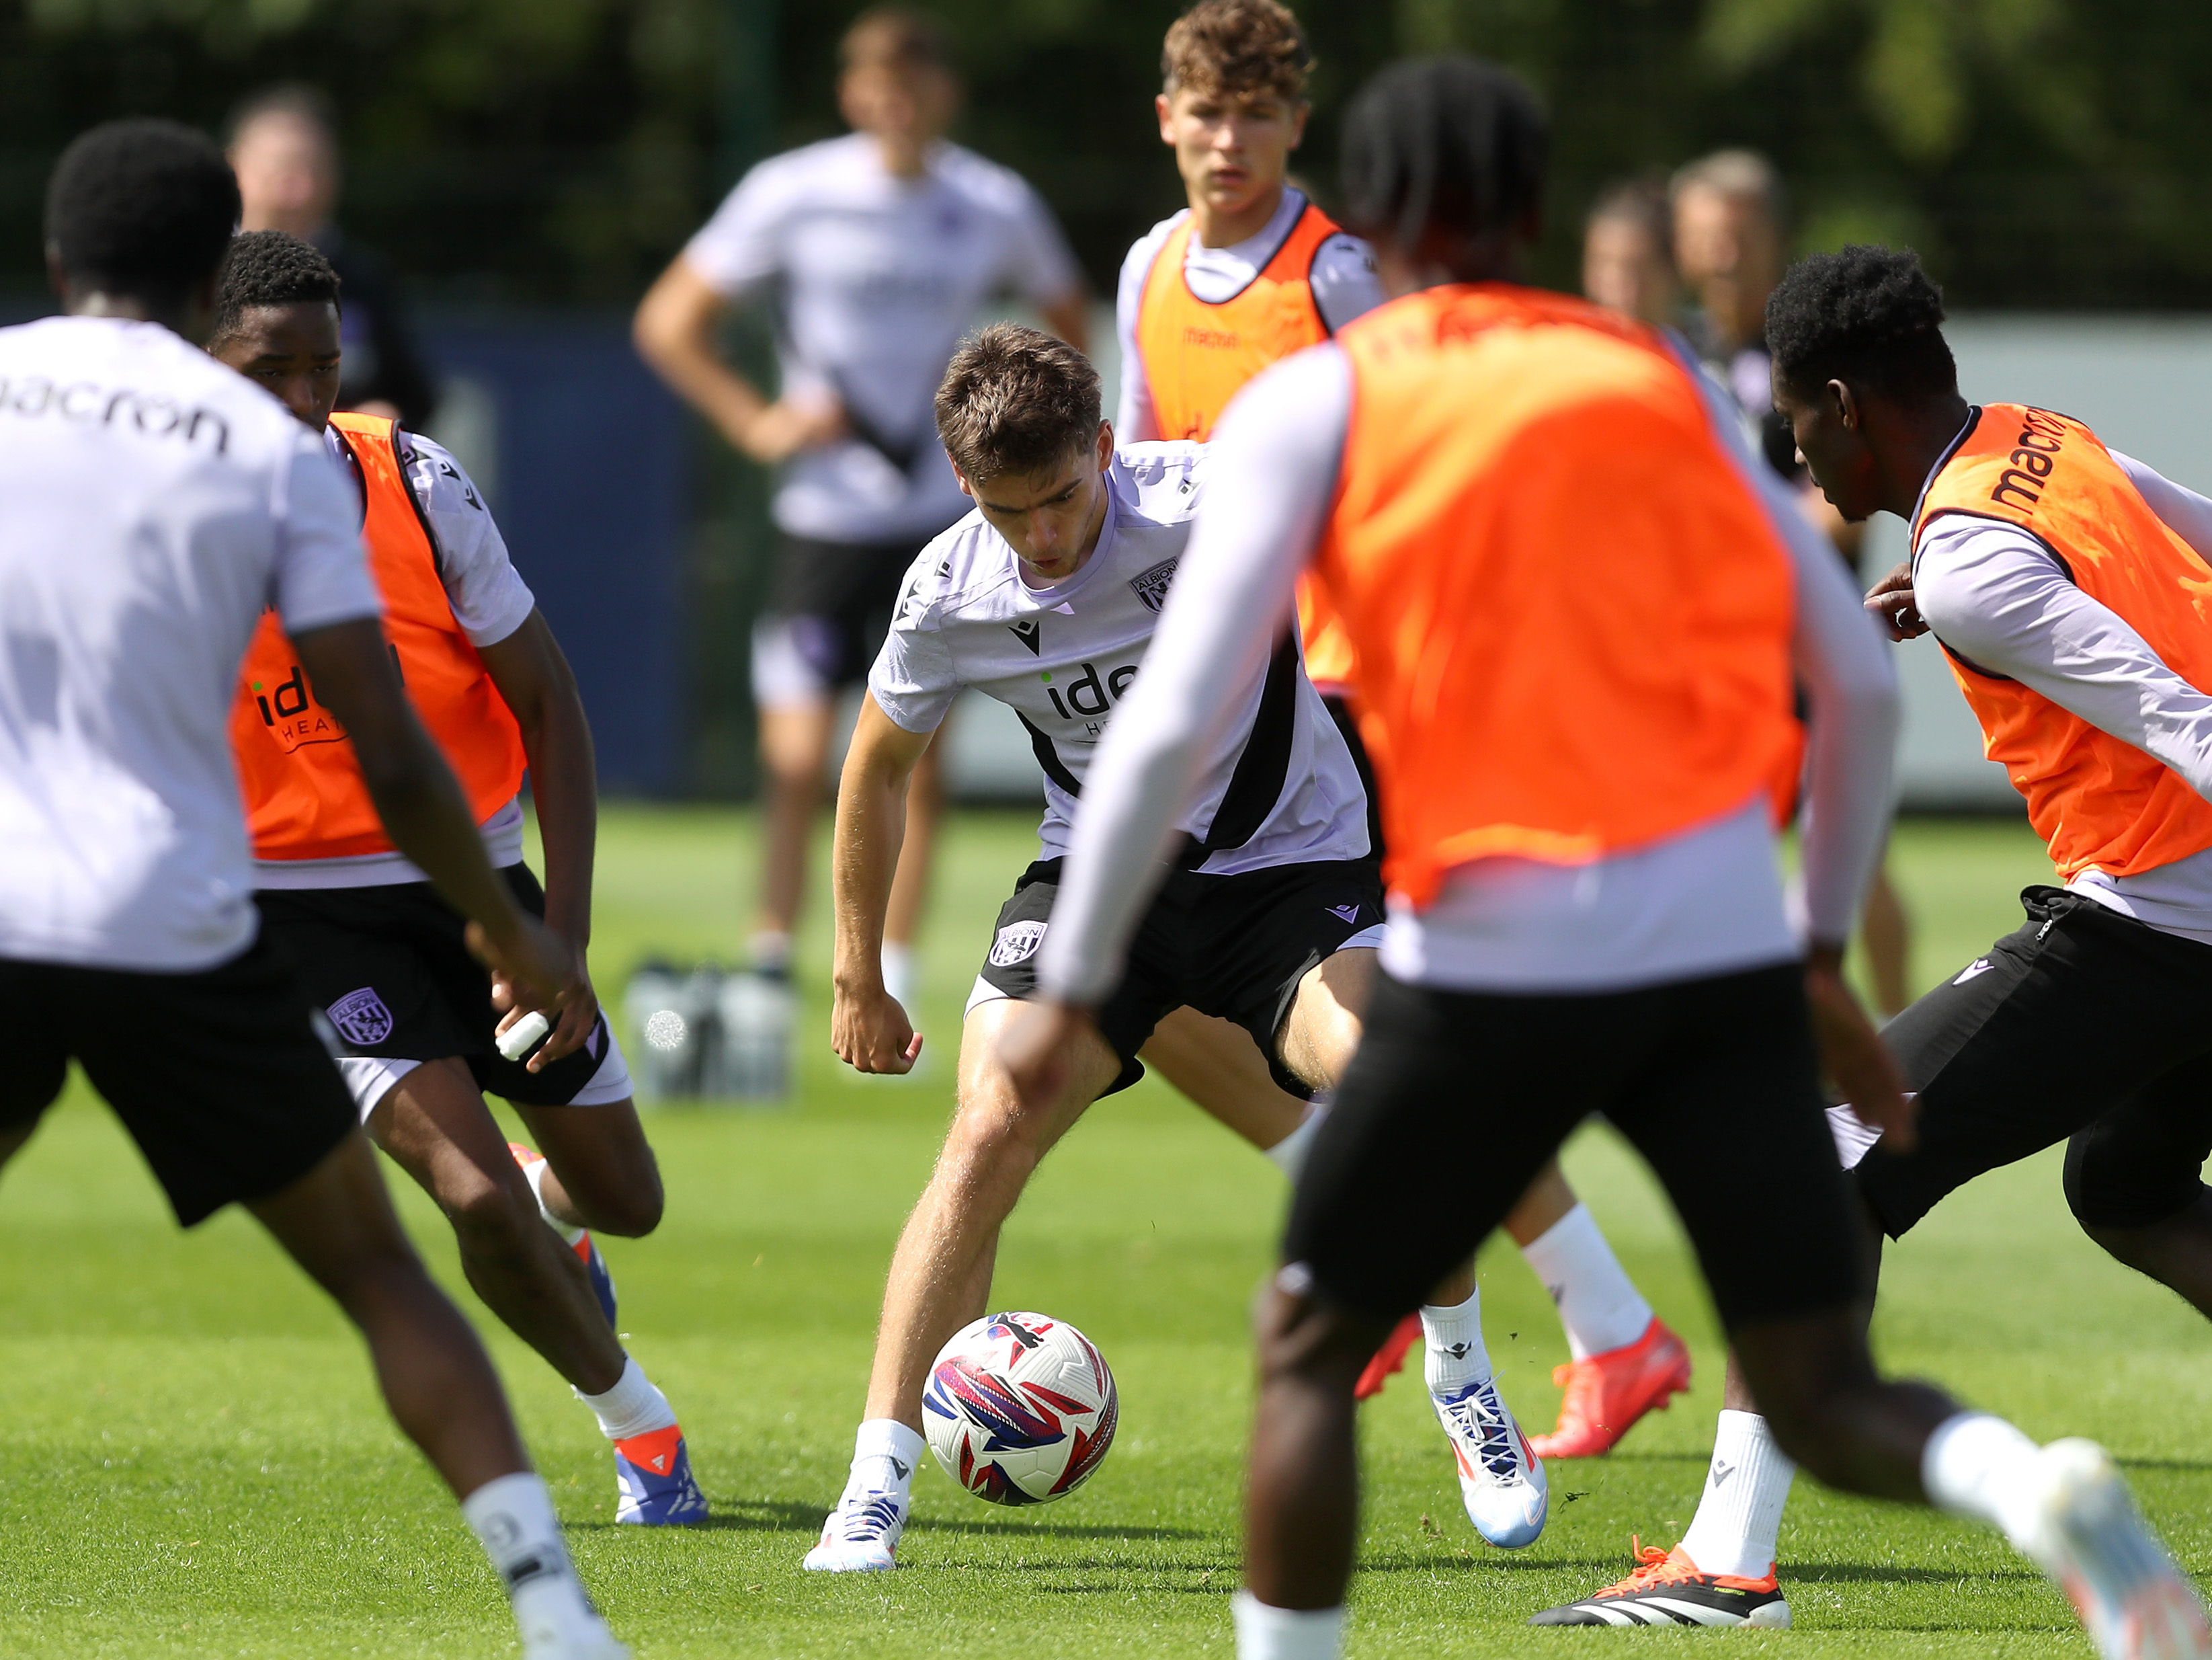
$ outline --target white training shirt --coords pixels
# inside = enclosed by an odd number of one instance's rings
[[[773,506],[777,525],[792,534],[848,544],[926,538],[957,520],[968,507],[935,436],[933,399],[959,337],[993,296],[1009,290],[1039,307],[1060,304],[1080,292],[1081,275],[1044,203],[1018,174],[952,143],[933,147],[923,178],[904,180],[888,171],[874,139],[857,133],[777,155],[751,169],[684,251],[685,263],[730,300],[769,297],[777,304],[783,396],[794,399],[835,395],[858,430],[888,445],[894,455],[854,438],[795,455],[783,468]]]
[[[443,588],[456,620],[471,643],[482,648],[507,639],[520,628],[535,609],[534,597],[511,562],[508,550],[478,488],[448,450],[425,437],[401,431],[395,444],[410,486],[430,529]],[[256,861],[256,885],[266,889],[325,889],[392,885],[428,881],[428,876],[398,851],[391,852],[327,859]],[[526,819],[519,797],[501,806],[482,826],[488,858],[496,869],[523,860]],[[354,483],[356,525],[365,512],[358,468],[337,428],[325,430],[325,447]]]
[[[228,729],[241,659],[264,610],[272,605],[294,633],[378,615],[381,606],[361,549],[356,503],[322,445],[268,392],[158,325],[67,316],[0,330],[0,958],[158,972],[203,970],[238,955],[255,937],[252,864]]]
[[[1114,983],[1135,919],[1159,879],[1156,855],[1191,776],[1191,757],[1212,739],[1224,687],[1250,673],[1321,535],[1336,488],[1352,400],[1350,364],[1333,343],[1297,354],[1258,375],[1230,404],[1213,446],[1215,476],[1147,672],[1094,765],[1039,964],[1045,991],[1073,1002],[1095,1002]],[[1576,867],[1503,858],[1470,861],[1449,872],[1437,900],[1418,912],[1395,895],[1382,958],[1398,978],[1455,990],[1597,993],[1783,963],[1801,951],[1785,914],[1764,791],[1711,820],[1656,843]],[[1812,702],[1805,900],[1815,939],[1844,940],[1885,838],[1899,700],[1889,657],[1825,540],[1797,514],[1786,489],[1747,449],[1724,391],[1700,374],[1679,340],[1677,352],[1705,395],[1711,423],[1789,550],[1796,587],[1796,662]]]
[[[884,714],[909,733],[933,732],[960,690],[971,685],[1014,709],[1028,727],[1046,774],[1041,858],[1066,854],[1078,794],[1139,672],[1187,542],[1211,465],[1206,446],[1180,442],[1121,447],[1112,459],[1107,513],[1095,551],[1072,577],[1051,587],[1031,587],[1012,546],[977,511],[931,543],[909,569],[892,627],[870,674],[870,691]],[[1245,674],[1228,678],[1218,689],[1222,720],[1206,746],[1195,787],[1172,825],[1203,838],[1213,826],[1255,733],[1269,674],[1289,677],[1287,763],[1237,785],[1238,802],[1265,813],[1247,841],[1214,851],[1195,869],[1222,875],[1297,862],[1358,859],[1369,851],[1364,790],[1344,740],[1291,650],[1275,667],[1263,648]]]
[[[1937,638],[1975,666],[2014,679],[2177,771],[2199,794],[2212,800],[2212,698],[2170,668],[2130,623],[2075,585],[2041,542],[2010,523],[1961,514],[1946,514],[1929,522],[1918,538],[1913,566],[1915,605]],[[2070,890],[2164,932],[2212,945],[2212,848],[2162,866],[2124,877],[2086,869],[2066,884]],[[2138,461],[2113,451],[2112,456],[2161,520],[2203,557],[2212,562],[2212,501],[2174,483]]]
[[[1188,207],[1158,223],[1133,246],[1121,269],[1116,295],[1116,327],[1121,348],[1121,382],[1115,431],[1122,443],[1157,441],[1161,437],[1136,332],[1147,277],[1170,234],[1191,217]],[[1194,234],[1186,243],[1183,275],[1192,295],[1207,304],[1224,304],[1249,286],[1288,239],[1308,202],[1302,192],[1285,187],[1282,200],[1265,228],[1243,241],[1220,248],[1206,248]],[[1370,247],[1359,239],[1341,232],[1325,240],[1316,252],[1310,279],[1318,313],[1330,334],[1385,301]]]

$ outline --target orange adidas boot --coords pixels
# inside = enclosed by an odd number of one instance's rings
[[[1355,1400],[1364,1400],[1381,1393],[1389,1377],[1402,1370],[1409,1350],[1424,1337],[1419,1313],[1406,1316],[1367,1365],[1355,1384]]]
[[[1668,1553],[1632,1540],[1640,1566],[1626,1578],[1583,1601],[1546,1610],[1532,1617],[1530,1624],[1543,1626],[1671,1626],[1789,1627],[1791,1615],[1772,1566],[1761,1580],[1704,1573],[1679,1546]]]
[[[1550,1434],[1531,1438],[1532,1450],[1542,1459],[1592,1457],[1604,1455],[1648,1412],[1666,1407],[1671,1396],[1687,1390],[1692,1372],[1690,1357],[1680,1338],[1655,1316],[1638,1341],[1555,1368],[1553,1381],[1565,1389],[1557,1426]]]

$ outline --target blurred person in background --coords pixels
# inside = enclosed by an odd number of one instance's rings
[[[1729,149],[1691,162],[1676,173],[1671,185],[1674,258],[1697,305],[1688,331],[1700,355],[1733,394],[1769,465],[1796,488],[1807,517],[1827,535],[1847,565],[1856,571],[1863,538],[1863,525],[1846,523],[1813,485],[1785,423],[1774,410],[1770,354],[1764,336],[1765,307],[1784,268],[1788,206],[1783,181],[1770,161],[1754,151]],[[1911,921],[1884,863],[1869,890],[1859,935],[1875,1002],[1885,1014],[1896,1014],[1911,1002]]]
[[[336,269],[344,287],[343,374],[337,409],[395,420],[418,432],[435,410],[436,392],[407,325],[390,267],[381,257],[346,235],[334,222],[342,179],[334,112],[327,98],[312,87],[281,85],[249,96],[232,115],[228,154],[241,192],[243,231],[279,230],[313,244]]]
[[[753,630],[752,679],[768,794],[763,882],[750,952],[755,971],[786,977],[803,892],[808,833],[819,805],[838,696],[863,681],[888,631],[902,576],[921,548],[969,508],[936,436],[932,400],[961,334],[994,296],[1010,291],[1036,307],[1055,333],[1081,349],[1086,299],[1082,277],[1046,204],[1020,176],[945,139],[963,95],[946,36],[933,21],[901,9],[865,12],[842,40],[838,100],[853,133],[775,156],[750,171],[646,295],[635,316],[635,341],[647,362],[744,455],[780,470],[772,514],[781,540],[765,611]],[[942,794],[934,744],[908,791],[903,848],[884,934],[884,984],[903,1003],[917,981],[911,955]],[[773,399],[732,369],[718,350],[717,328],[733,308],[761,304],[775,307],[781,386]]]
[[[1680,283],[1674,262],[1670,207],[1664,181],[1647,177],[1616,183],[1601,192],[1586,219],[1581,283],[1586,298],[1656,326],[1674,326],[1680,321]]]

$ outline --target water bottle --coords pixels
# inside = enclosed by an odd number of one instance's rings
[[[727,1095],[744,1101],[774,1102],[787,1099],[791,1090],[791,1037],[796,1013],[796,997],[787,980],[781,976],[749,971],[732,974],[721,981],[717,1005],[722,1082]]]
[[[649,1104],[694,1098],[699,1093],[697,1012],[689,979],[664,961],[653,960],[642,966],[631,980],[625,994],[625,1012],[638,1043],[630,1058],[637,1100]]]

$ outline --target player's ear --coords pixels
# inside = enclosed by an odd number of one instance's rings
[[[973,499],[978,499],[974,486],[956,462],[951,462],[948,456],[948,460],[952,468],[959,488],[963,494]]]
[[[1863,434],[1863,411],[1857,398],[1849,385],[1839,380],[1830,380],[1823,388],[1824,397],[1844,429],[1856,435]]]
[[[1176,140],[1172,125],[1172,100],[1170,94],[1163,92],[1155,95],[1155,106],[1161,141],[1170,145],[1174,144]]]
[[[1290,129],[1287,149],[1295,151],[1302,143],[1311,107],[1310,103],[1304,100],[1299,100],[1291,104]]]
[[[1115,440],[1110,421],[1101,419],[1097,443],[1097,461],[1101,472],[1110,467],[1115,447]]]

